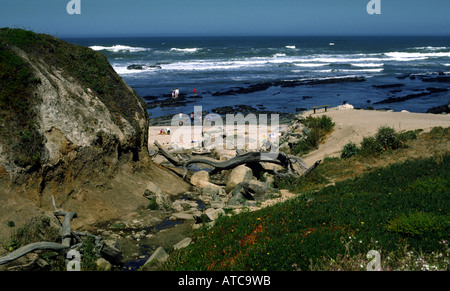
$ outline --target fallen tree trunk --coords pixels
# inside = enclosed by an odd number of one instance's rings
[[[184,173],[182,178],[186,179],[189,165],[197,163],[201,163],[209,165],[216,169],[223,170],[231,169],[243,164],[260,162],[277,164],[287,168],[287,173],[283,173],[282,175],[292,175],[301,176],[306,172],[308,173],[314,169],[317,165],[315,165],[313,169],[308,169],[306,165],[302,159],[298,157],[286,154],[282,152],[277,153],[263,152],[250,152],[241,154],[229,160],[221,161],[206,157],[195,157],[184,161],[174,157],[169,153],[156,141],[154,143],[165,158],[176,167],[183,167]],[[281,175],[281,173],[276,173],[277,175]]]
[[[18,249],[2,257],[0,257],[0,265],[2,265],[15,260],[31,252],[38,250],[50,250],[59,252],[68,249],[69,247],[62,244],[49,242],[37,242],[35,243],[29,244]]]
[[[54,215],[58,217],[59,216],[64,216],[62,224],[62,243],[44,242],[38,242],[29,244],[22,247],[4,256],[0,257],[0,265],[2,265],[15,260],[31,252],[38,250],[50,250],[58,252],[65,251],[71,247],[72,234],[71,236],[71,220],[78,215],[74,212],[70,212],[62,211],[57,209],[55,203],[53,196],[52,200],[54,208]]]

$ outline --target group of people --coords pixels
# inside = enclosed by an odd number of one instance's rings
[[[160,129],[160,135],[167,135],[165,134],[170,135],[170,132],[171,134],[170,128],[166,128],[168,129]]]
[[[175,89],[173,89],[172,92],[172,98],[177,98],[179,95],[179,89],[177,88]]]
[[[180,92],[178,88],[174,89],[172,89],[172,98],[176,98],[178,97]],[[194,96],[197,96],[197,90],[198,89],[194,88]]]

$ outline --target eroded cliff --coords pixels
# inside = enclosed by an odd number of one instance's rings
[[[187,190],[187,184],[171,173],[151,163],[148,157],[148,116],[145,103],[116,73],[103,55],[88,48],[73,45],[53,37],[18,29],[2,28],[0,32],[0,161],[1,198],[0,218],[11,217],[47,209],[51,209],[51,196],[55,197],[58,205],[79,213],[83,219],[78,220],[80,224],[113,217],[135,209],[147,203],[142,194],[149,179],[161,184],[161,188],[173,194]],[[13,205],[19,206],[14,211]]]

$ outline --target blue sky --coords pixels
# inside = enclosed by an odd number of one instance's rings
[[[104,35],[113,36],[158,35],[162,36],[173,35],[310,35],[362,34],[366,35],[381,34],[450,34],[450,0],[380,0],[382,15],[368,15],[366,7],[370,0],[130,0],[81,0],[81,15],[69,15],[66,10],[67,0],[0,0],[0,27],[17,27],[58,36],[95,36]]]

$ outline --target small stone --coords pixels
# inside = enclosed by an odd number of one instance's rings
[[[175,250],[183,248],[188,246],[192,241],[192,239],[190,238],[185,238],[173,246],[173,247]]]

